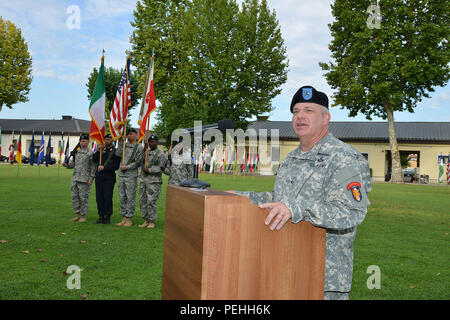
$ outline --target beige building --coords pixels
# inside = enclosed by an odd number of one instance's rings
[[[68,115],[63,115],[61,119],[56,120],[28,119],[0,119],[1,141],[1,157],[10,157],[9,147],[13,141],[16,152],[20,133],[22,133],[22,156],[24,164],[30,156],[29,150],[34,132],[34,137],[35,157],[37,162],[39,149],[42,133],[44,133],[44,151],[47,147],[51,135],[51,156],[57,163],[59,159],[58,146],[61,141],[64,145],[63,154],[67,145],[67,139],[69,139],[69,153],[77,145],[81,134],[89,134],[90,130],[91,121],[74,118]],[[94,143],[91,139],[89,146],[93,149]],[[62,155],[62,161],[64,161],[64,155]]]
[[[444,164],[448,161],[450,153],[450,122],[396,122],[396,126],[399,148],[401,155],[414,160],[416,167],[410,161],[408,167],[416,170],[417,176],[427,175],[431,183],[437,182],[439,170],[439,156],[443,154]],[[386,181],[390,180],[391,162],[391,156],[388,132],[388,126],[387,122],[330,122],[329,129],[334,136],[355,148],[367,158],[372,172],[372,178],[376,181]],[[298,146],[299,142],[292,128],[291,121],[270,121],[260,118],[248,127],[257,131],[265,128],[269,137],[272,129],[279,130],[279,146],[274,146],[274,142],[269,141],[270,145],[269,149],[272,162],[270,165],[260,165],[259,170],[260,174],[265,175],[275,174],[278,168],[278,164],[285,158],[287,154]]]

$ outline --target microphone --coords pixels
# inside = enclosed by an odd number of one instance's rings
[[[198,170],[199,164],[199,157],[201,149],[201,139],[197,139],[194,135],[194,149],[195,153],[194,166],[194,173],[193,178],[194,179],[180,182],[180,186],[204,189],[211,186],[210,183],[198,180],[199,168]],[[234,127],[232,121],[229,119],[221,119],[218,123],[207,125],[201,125],[202,132],[202,136],[207,130],[213,129],[217,129],[225,134],[227,129],[233,129]],[[184,129],[191,134],[194,134],[195,127],[191,127],[191,128]]]
[[[218,123],[206,125],[202,125],[201,127],[202,131],[202,134],[206,131],[210,129],[217,129],[223,133],[224,134],[225,134],[227,129],[233,129],[234,127],[232,121],[229,119],[223,119],[219,121],[218,122]],[[190,127],[192,128],[186,128],[185,130],[189,132],[191,134],[195,133],[194,132],[195,127]]]

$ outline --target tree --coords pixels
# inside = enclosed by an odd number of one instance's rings
[[[275,12],[270,12],[267,6],[266,0],[244,0],[241,10],[235,0],[191,0],[167,1],[147,0],[138,2],[134,15],[131,57],[143,77],[151,55],[151,49],[155,48],[155,92],[160,105],[157,111],[157,132],[168,138],[175,128],[193,127],[193,120],[201,120],[204,124],[214,123],[223,118],[230,118],[237,127],[245,127],[249,117],[272,111],[271,101],[280,91],[280,86],[286,81],[287,65],[286,51]]]
[[[106,99],[105,120],[107,120],[105,124],[107,126],[109,125],[108,121],[111,110],[115,99],[119,84],[121,80],[124,69],[118,70],[111,67],[105,69],[105,75],[104,73],[105,81]],[[130,115],[130,111],[135,108],[138,102],[139,97],[137,93],[138,83],[137,77],[136,77],[134,72],[130,69],[130,84],[131,102],[128,108],[128,116]],[[90,100],[94,89],[96,80],[98,75],[98,70],[95,66],[89,77],[86,86],[88,91],[87,98]],[[133,124],[127,123],[128,127]]]
[[[368,20],[373,18],[366,13],[371,1],[349,0],[336,0],[332,6],[332,11],[335,21],[329,25],[333,39],[329,46],[334,62],[320,64],[331,87],[338,90],[334,93],[334,106],[338,105],[349,110],[349,116],[353,117],[360,113],[364,114],[369,121],[373,115],[388,120],[389,136],[392,158],[392,182],[398,183],[403,181],[403,177],[394,122],[394,112],[408,111],[413,112],[418,103],[438,86],[444,86],[449,78],[449,50],[448,46],[449,28],[448,19],[449,1],[399,0],[379,0],[381,17],[380,28],[369,28]]]
[[[11,21],[3,20],[0,16],[0,112],[2,109],[3,105],[11,109],[14,104],[28,101],[27,96],[30,90],[30,86],[32,81],[32,59],[28,50],[28,46],[21,34],[21,30],[14,25]]]

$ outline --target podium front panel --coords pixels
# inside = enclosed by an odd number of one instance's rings
[[[164,249],[162,299],[221,299],[225,300],[238,299],[323,299],[325,258],[325,247],[326,235],[324,229],[314,227],[308,222],[293,224],[289,222],[279,231],[271,231],[264,223],[268,211],[251,204],[248,198],[217,190],[197,191],[177,186],[167,186]]]

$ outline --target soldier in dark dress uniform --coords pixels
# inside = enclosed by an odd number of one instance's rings
[[[116,179],[116,173],[115,171],[119,169],[121,158],[116,155],[112,137],[109,133],[105,137],[105,146],[99,145],[98,151],[93,154],[93,162],[98,165],[95,175],[96,195],[97,206],[99,218],[95,223],[99,224],[101,223],[106,224],[110,224],[110,218],[113,212],[113,192]],[[100,163],[100,152],[102,152],[101,163]]]

